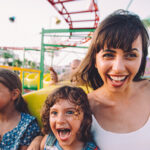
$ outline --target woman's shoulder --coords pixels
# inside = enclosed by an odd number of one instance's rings
[[[91,100],[89,99],[94,100],[99,99],[101,96],[100,92],[101,94],[101,90],[99,89],[95,89],[97,90],[90,91],[90,93],[88,93],[88,99]]]
[[[149,101],[150,93],[150,80],[141,80],[143,81],[135,82],[134,86],[133,84],[134,90],[136,95],[134,95],[138,98],[139,97],[140,99],[141,95],[143,99],[142,100],[149,103],[147,104],[150,104],[150,99]]]
[[[93,113],[97,110],[97,108],[101,107],[103,103],[103,100],[101,94],[98,94],[96,91],[96,90],[93,91],[88,94],[88,98],[90,106],[90,107]]]
[[[95,91],[93,91],[88,94],[88,98],[91,109],[93,109],[93,108],[96,104],[97,99],[98,99],[96,95]]]
[[[139,89],[140,91],[144,90],[142,91],[150,90],[150,80],[144,79],[146,80],[138,81],[140,82],[135,82],[134,88],[135,87],[139,88],[137,90]]]
[[[89,93],[88,96],[88,98],[92,111],[93,109],[98,107],[98,108],[107,106],[111,106],[115,104],[113,103],[115,102],[111,101],[105,97],[105,94],[104,94],[102,89],[99,89],[95,90]]]

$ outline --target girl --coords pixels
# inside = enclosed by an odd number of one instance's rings
[[[145,71],[146,59],[148,51],[148,43],[149,37],[147,31],[139,17],[136,15],[127,11],[119,10],[110,15],[104,20],[100,24],[96,30],[93,37],[89,50],[85,58],[82,62],[75,75],[76,79],[81,82],[89,85],[94,89],[88,96],[93,115],[92,122],[92,128],[91,130],[95,141],[98,146],[103,150],[150,150],[150,103],[150,81],[142,79]]]
[[[31,142],[33,138],[40,134],[40,130],[37,123],[36,119],[28,114],[27,104],[25,102],[21,94],[22,90],[22,87],[21,82],[18,76],[13,72],[9,70],[4,69],[0,69],[0,149],[7,150],[26,150],[28,146]]]
[[[42,114],[43,130],[44,134],[48,134],[43,139],[41,143],[41,149],[48,150],[80,150],[98,150],[98,149],[94,143],[92,141],[91,143],[92,139],[90,132],[92,118],[91,113],[89,106],[88,99],[87,101],[87,96],[84,91],[80,88],[67,86],[64,86],[57,89],[46,98],[45,104],[43,108]]]

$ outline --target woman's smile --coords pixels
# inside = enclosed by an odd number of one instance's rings
[[[126,88],[130,86],[135,76],[139,70],[141,64],[142,54],[142,45],[141,36],[138,36],[136,40],[134,41],[132,45],[132,49],[130,51],[126,51],[118,48],[109,48],[105,47],[96,54],[96,62],[95,66],[97,69],[104,83],[104,87],[105,85],[108,89],[112,90],[112,87],[117,88],[117,89],[122,87]]]
[[[121,87],[125,82],[128,76],[116,76],[108,75],[108,79],[110,83],[113,87]]]

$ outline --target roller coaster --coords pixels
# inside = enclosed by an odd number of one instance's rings
[[[37,82],[36,85],[37,89],[43,88],[44,72],[44,53],[47,52],[51,52],[53,55],[54,51],[57,51],[66,48],[66,47],[79,48],[87,49],[88,47],[81,45],[89,41],[92,37],[92,35],[95,30],[97,26],[99,21],[99,17],[98,13],[99,13],[97,0],[47,0],[50,5],[52,5],[55,9],[63,18],[68,25],[68,29],[42,29],[41,36],[41,48],[37,47],[32,47],[28,48],[24,47],[10,47],[4,46],[6,47],[0,47],[1,50],[22,50],[27,51],[31,50],[40,51],[40,70],[28,69],[20,68],[21,75],[21,79],[25,78],[24,72],[32,72],[32,74],[38,73],[41,76],[36,77]],[[55,43],[49,43],[47,39],[49,38],[53,38],[56,37],[60,37],[62,38],[61,42]],[[14,70],[17,68],[15,67],[8,67],[4,66],[4,68],[8,68]],[[81,6],[81,2],[83,6],[88,6],[86,7],[78,7]],[[30,80],[31,80],[33,75],[31,75]],[[26,82],[22,84],[25,86]],[[18,67],[17,70],[19,70]]]
[[[48,87],[44,88],[43,89],[44,81],[47,83],[49,82],[50,78],[48,75],[44,74],[44,53],[47,52],[52,52],[57,51],[63,49],[67,47],[76,48],[83,48],[87,49],[88,47],[81,45],[89,41],[92,37],[92,35],[98,25],[99,19],[99,15],[98,4],[96,0],[48,0],[49,4],[53,6],[56,10],[64,19],[68,25],[68,29],[42,29],[41,36],[41,48],[35,47],[29,48],[19,47],[0,47],[0,49],[7,50],[33,50],[40,51],[40,70],[31,69],[14,67],[4,66],[0,66],[0,67],[4,67],[10,69],[18,71],[20,71],[20,76],[22,80],[25,80],[23,83],[26,87],[31,85],[27,85],[27,82],[32,81],[31,82],[36,79],[38,83],[34,84],[39,90],[25,94],[24,97],[28,105],[29,110],[32,115],[36,117],[40,125],[42,126],[40,115],[40,111],[46,98],[50,91],[57,87],[61,86],[60,85],[48,86],[48,84],[46,86]],[[49,37],[63,37],[63,39],[65,39],[60,42],[55,43],[51,43],[47,42]],[[88,3],[89,5],[88,9],[85,9],[81,7],[79,11],[79,7],[81,2]],[[84,86],[81,86],[86,92],[90,92],[92,89],[88,87],[88,88]],[[81,19],[81,16],[83,16],[86,18]],[[32,72],[32,74],[31,75],[27,72]],[[27,77],[27,80],[24,78]]]

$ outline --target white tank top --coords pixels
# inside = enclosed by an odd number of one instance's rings
[[[135,131],[128,133],[116,133],[104,130],[99,124],[94,116],[92,116],[92,126],[91,131],[93,135],[94,139],[94,140],[99,148],[102,150],[150,150],[150,117],[149,119],[142,128],[139,129]]]

